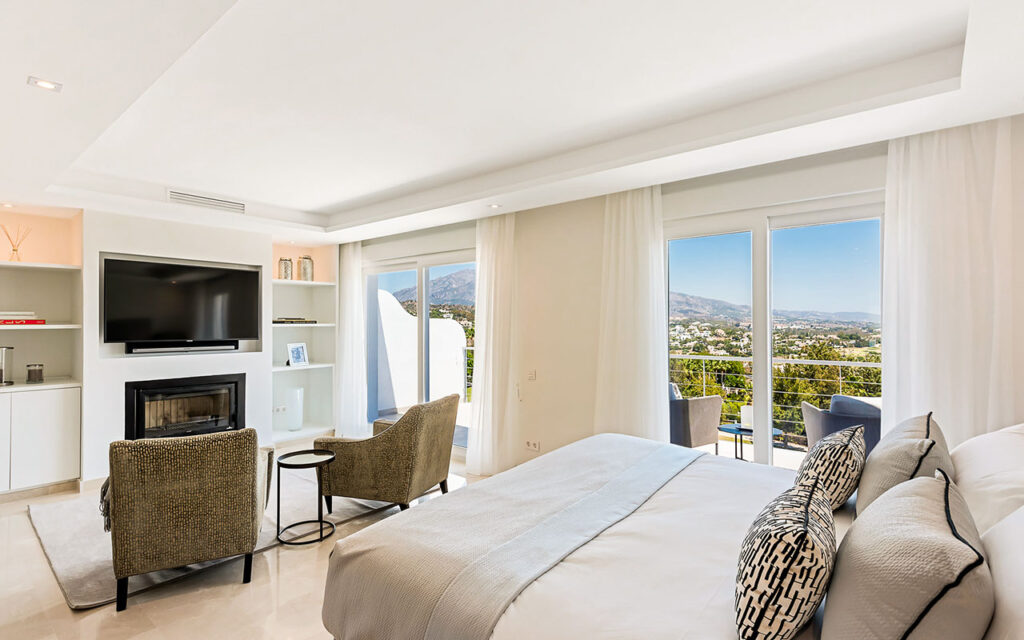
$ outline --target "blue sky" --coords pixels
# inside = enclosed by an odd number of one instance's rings
[[[772,267],[773,305],[775,309],[821,311],[825,312],[856,311],[876,314],[880,312],[880,220],[867,220],[853,222],[773,230],[772,235]],[[669,243],[669,290],[741,304],[751,304],[751,237],[749,233],[733,234],[676,240]]]
[[[416,270],[403,271],[384,273],[378,275],[378,288],[393,293],[406,288],[412,287],[416,285]],[[462,263],[457,264],[429,267],[429,276],[431,280],[438,278],[463,269],[474,267],[475,263]]]

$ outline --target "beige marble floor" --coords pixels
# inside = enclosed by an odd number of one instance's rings
[[[270,638],[285,640],[330,637],[322,626],[320,614],[329,553],[336,539],[367,526],[376,520],[364,519],[345,524],[331,539],[303,547],[278,546],[254,557],[252,583],[241,584],[241,559],[131,597],[126,611],[117,613],[113,605],[82,611],[69,610],[27,516],[27,504],[65,500],[80,495],[71,491],[0,504],[0,639],[48,640],[141,638],[145,639]],[[457,461],[451,466],[454,475],[464,475],[463,463]]]

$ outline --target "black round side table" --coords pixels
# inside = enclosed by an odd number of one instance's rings
[[[319,542],[332,535],[335,531],[335,524],[323,518],[323,504],[319,481],[317,485],[317,496],[318,518],[314,520],[305,520],[291,524],[282,528],[281,523],[281,469],[302,469],[323,467],[335,459],[335,454],[329,450],[319,449],[312,449],[293,452],[282,455],[277,460],[278,473],[277,494],[277,540],[282,544],[299,546]],[[305,541],[287,540],[282,539],[281,535],[286,531],[296,526],[315,523],[319,525],[319,537]],[[299,539],[315,532],[311,532],[297,536]]]

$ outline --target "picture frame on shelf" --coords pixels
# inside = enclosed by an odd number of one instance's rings
[[[287,366],[300,367],[309,365],[308,353],[306,343],[302,342],[300,343],[287,343],[287,354],[288,352]]]

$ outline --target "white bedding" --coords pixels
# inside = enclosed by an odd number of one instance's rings
[[[752,520],[768,501],[793,484],[794,472],[708,455],[698,459],[626,519],[609,528],[531,584],[507,609],[491,636],[495,640],[561,638],[736,639],[733,602],[737,559],[740,545]]]
[[[693,450],[622,436],[603,435],[587,439],[541,457],[498,476],[424,504],[339,541],[330,560],[323,612],[325,627],[339,639],[452,637],[512,640],[523,638],[681,638],[708,640],[736,638],[733,606],[736,566],[740,545],[753,519],[768,502],[793,484],[795,472],[711,455],[695,456]],[[669,472],[632,504],[614,499],[616,515],[595,529],[552,560],[539,563],[529,560],[550,542],[572,541],[556,525],[567,518],[581,526],[594,517],[568,516],[573,511],[622,491],[631,496],[629,477],[643,477],[648,468],[654,474]],[[837,538],[842,536],[851,518],[837,512]],[[799,639],[816,637],[811,629]],[[471,592],[456,587],[475,584]],[[435,623],[447,630],[438,635]]]

